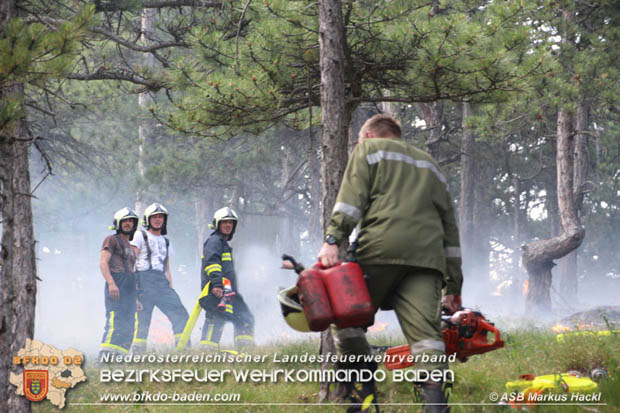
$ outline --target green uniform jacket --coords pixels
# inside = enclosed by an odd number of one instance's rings
[[[360,223],[356,258],[362,265],[395,264],[436,269],[442,273],[446,282],[446,294],[461,294],[462,279],[459,236],[450,195],[447,189],[447,181],[434,160],[426,153],[400,139],[384,138],[368,138],[357,144],[349,160],[326,233],[333,236],[340,243]]]

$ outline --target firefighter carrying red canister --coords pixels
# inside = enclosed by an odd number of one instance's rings
[[[398,319],[409,346],[411,354],[425,356],[420,360],[436,360],[417,363],[413,368],[419,371],[444,371],[448,369],[444,342],[440,328],[442,304],[450,313],[460,308],[462,279],[459,236],[446,178],[435,161],[427,154],[402,140],[400,123],[388,115],[374,115],[361,128],[358,143],[349,160],[326,233],[325,241],[318,257],[323,267],[329,268],[338,264],[339,245],[358,227],[355,256],[363,271],[374,309],[395,310]],[[364,327],[341,327],[333,323],[331,327],[338,354],[355,356],[371,354],[371,349],[366,339]],[[444,389],[449,383],[429,381],[415,384],[427,412],[445,412],[449,410]],[[374,381],[362,383],[347,383],[346,387],[353,402],[348,411],[363,411],[378,410]],[[296,301],[298,291],[294,288],[281,291],[280,298],[284,317],[293,328],[308,329],[307,320]],[[338,369],[357,370],[376,370],[376,363],[338,363]]]

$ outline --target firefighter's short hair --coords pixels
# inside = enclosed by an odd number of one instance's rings
[[[360,129],[359,136],[362,139],[366,138],[367,132],[371,132],[378,137],[396,137],[400,139],[402,131],[400,122],[392,116],[385,114],[377,114],[368,119]]]

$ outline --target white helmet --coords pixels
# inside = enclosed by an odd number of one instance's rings
[[[153,215],[160,214],[164,214],[164,222],[161,229],[161,235],[167,235],[167,226],[168,212],[166,208],[162,205],[158,203],[153,203],[146,208],[143,217],[142,224],[146,230],[150,228],[150,219]]]
[[[137,229],[138,223],[138,217],[136,213],[131,209],[126,207],[117,211],[114,215],[113,222],[113,226],[108,228],[112,230],[116,230],[116,234],[124,233],[121,226],[121,221],[128,219],[132,219],[134,224],[131,231],[126,235],[129,235],[129,239],[132,240],[134,234]]]
[[[232,209],[228,207],[224,207],[217,210],[214,214],[213,221],[210,227],[216,231],[219,231],[219,225],[221,221],[226,220],[230,220],[234,221],[233,229],[229,236],[229,239],[232,239],[236,229],[237,223],[239,219],[238,214]]]
[[[310,328],[302,307],[299,301],[297,286],[295,285],[288,288],[280,290],[278,293],[278,299],[280,303],[282,314],[287,324],[292,328],[298,331],[305,332],[313,332]]]

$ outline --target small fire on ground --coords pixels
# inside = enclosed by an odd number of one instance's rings
[[[552,331],[557,334],[562,333],[575,331],[592,330],[595,328],[592,324],[577,324],[572,327],[560,324],[556,324],[556,325],[552,327]]]
[[[380,323],[376,323],[372,326],[368,328],[368,332],[373,333],[381,332],[386,330],[388,325],[388,323],[386,322],[382,322]]]

